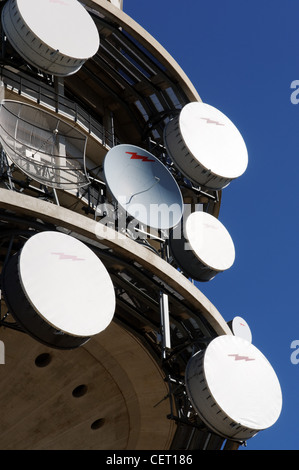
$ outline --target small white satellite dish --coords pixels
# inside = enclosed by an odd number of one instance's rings
[[[265,356],[254,346],[245,339],[231,335],[224,335],[213,339],[206,349],[193,355],[186,366],[186,390],[194,408],[209,429],[226,438],[243,441],[252,437],[257,433],[272,426],[278,420],[282,407],[282,397],[281,388],[275,372]]]
[[[175,180],[166,167],[155,157],[144,149],[131,145],[122,144],[114,147],[107,153],[104,162],[104,174],[107,185],[113,197],[127,214],[143,224],[156,229],[166,230],[176,225],[180,222],[183,211],[183,198],[179,187]]]
[[[210,105],[200,102],[193,102],[184,106],[179,115],[169,122],[164,129],[164,142],[170,156],[178,168],[185,176],[196,184],[210,189],[219,190],[228,185],[232,180],[237,178],[245,172],[248,164],[248,155],[246,146],[240,133],[231,120],[220,111]]]
[[[180,233],[177,229],[171,232],[169,238],[169,244],[171,253],[176,262],[186,274],[188,274],[192,279],[200,281],[209,281],[219,273],[228,269],[233,265],[235,258],[235,251],[234,244],[229,233],[222,223],[215,217],[208,213],[201,211],[197,211],[188,215],[185,225]]]
[[[238,336],[243,338],[249,342],[252,342],[252,335],[251,330],[248,324],[242,317],[238,316],[235,316],[232,321],[228,323],[228,324],[232,331],[235,336]]]
[[[41,232],[31,237],[24,245],[20,252],[13,256],[5,266],[3,278],[3,290],[5,299],[12,314],[16,320],[27,332],[38,340],[51,346],[63,349],[78,347],[90,338],[107,328],[113,318],[115,307],[115,294],[112,281],[104,265],[91,249],[80,241],[68,235],[57,232]]]
[[[73,74],[81,68],[85,61],[95,55],[99,47],[99,35],[95,24],[91,17],[79,1],[75,0],[9,0],[4,6],[2,14],[2,23],[5,33],[15,50],[28,62],[39,69],[57,76],[65,76]]]

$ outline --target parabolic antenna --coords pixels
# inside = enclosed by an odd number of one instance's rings
[[[196,184],[210,189],[219,190],[227,186],[230,182],[243,174],[248,164],[248,153],[243,139],[240,133],[233,123],[222,112],[207,104],[199,102],[193,102],[184,106],[179,115],[167,124],[164,131],[164,142],[170,156],[178,168],[185,176]]]
[[[95,55],[99,47],[99,35],[95,23],[84,7],[76,0],[10,0],[5,4],[2,14],[2,23],[5,33],[15,50],[28,62],[39,69],[57,76],[65,76],[70,75],[78,71],[87,59]]]
[[[208,427],[219,435],[232,440],[247,440],[260,431],[270,427],[276,422],[280,414],[282,406],[282,395],[280,385],[274,370],[262,353],[254,346],[243,338],[229,335],[227,336],[220,336],[211,341],[206,350],[195,354],[188,362],[186,370],[186,387],[188,395],[196,411]]]
[[[237,336],[241,337],[245,339],[249,342],[252,342],[252,335],[251,330],[248,324],[242,317],[238,316],[235,316],[232,321],[228,323],[234,335]]]
[[[90,184],[86,173],[85,162],[86,136],[64,121],[51,114],[36,107],[18,101],[2,100],[0,107],[0,141],[7,155],[21,171],[33,179],[44,185],[56,188],[65,189],[77,188]]]
[[[169,242],[171,253],[177,263],[182,269],[187,274],[195,280],[202,281],[210,281],[215,275],[228,269],[233,265],[235,258],[235,251],[234,244],[229,233],[222,223],[215,217],[203,211],[198,211],[188,215],[185,225],[180,231],[176,229],[170,233]]]
[[[104,174],[107,185],[112,195],[121,207],[132,217],[138,221],[152,228],[166,230],[174,226],[180,222],[183,211],[183,201],[180,189],[175,180],[168,170],[158,159],[148,152],[141,148],[131,145],[122,144],[114,147],[107,153],[104,162]]]
[[[113,318],[115,307],[115,293],[111,279],[105,267],[93,251],[80,241],[70,236],[57,232],[41,232],[31,237],[24,245],[20,252],[10,258],[3,272],[3,292],[11,313],[19,324],[32,336],[39,341],[56,348],[65,349],[75,348],[86,342],[92,336],[101,332],[109,325]]]

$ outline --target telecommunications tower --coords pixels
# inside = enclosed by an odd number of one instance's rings
[[[254,345],[248,323],[240,317],[225,320],[199,289],[201,282],[212,282],[215,276],[224,276],[235,260],[234,243],[220,216],[221,193],[246,171],[248,160],[246,145],[236,126],[225,113],[203,102],[183,71],[161,45],[123,11],[123,0],[1,0],[0,127],[0,261],[1,279],[0,339],[5,348],[5,364],[0,365],[2,411],[0,423],[1,449],[52,449],[159,450],[236,449],[259,432],[266,430],[276,422],[280,414],[282,401],[280,385],[272,366]]]

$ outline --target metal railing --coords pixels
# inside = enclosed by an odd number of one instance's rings
[[[0,79],[4,84],[5,88],[44,107],[49,110],[54,112],[78,124],[81,129],[100,142],[101,144],[109,149],[120,142],[113,133],[109,131],[100,123],[89,114],[82,106],[75,102],[56,92],[56,90],[34,79],[24,75],[22,72],[9,70],[8,68],[0,67]]]

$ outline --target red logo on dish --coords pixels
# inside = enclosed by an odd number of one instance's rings
[[[252,361],[256,360],[254,358],[250,358],[246,356],[241,356],[238,354],[229,354],[228,356],[234,357],[235,359],[235,361],[241,361],[243,360],[247,362],[248,361]]]
[[[61,0],[50,0],[50,3],[55,3],[67,6],[67,3],[66,3]]]
[[[136,154],[138,153],[136,152],[126,152],[127,154],[131,154],[131,159],[135,159],[142,160],[144,162],[153,162],[156,160],[150,159],[149,158],[149,157]]]
[[[59,260],[66,260],[79,261],[83,261],[85,260],[74,255],[70,255],[60,252],[52,252],[51,254],[60,256],[59,257]]]
[[[212,120],[208,118],[201,118],[201,119],[205,120],[207,124],[213,124],[221,126],[223,126],[225,125],[217,121]]]

